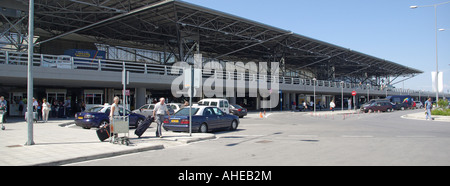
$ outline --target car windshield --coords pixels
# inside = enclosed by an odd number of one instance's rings
[[[105,107],[99,106],[95,106],[97,107],[93,107],[85,111],[88,112],[101,112],[101,110]]]
[[[178,111],[178,112],[173,115],[177,116],[189,116],[189,108],[184,108]],[[192,108],[192,114],[195,115],[199,110],[199,108]]]
[[[242,109],[242,107],[238,105],[231,105],[234,107],[238,109]]]

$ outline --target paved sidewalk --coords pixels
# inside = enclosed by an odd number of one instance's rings
[[[426,120],[425,111],[421,111],[416,113],[404,115],[403,114],[402,118],[409,119],[422,120]],[[434,121],[439,121],[450,122],[450,116],[438,116],[432,115],[432,118],[434,118]]]
[[[163,131],[164,138],[155,138],[155,122],[139,140],[134,134],[134,129],[130,129],[130,136],[132,144],[129,146],[112,144],[108,142],[100,142],[96,134],[95,128],[90,130],[82,129],[73,125],[63,125],[71,120],[53,120],[46,123],[40,123],[34,124],[34,141],[37,145],[29,146],[25,146],[27,139],[27,126],[26,122],[5,123],[6,130],[0,130],[0,166],[59,165],[89,160],[114,156],[145,151],[163,149],[166,147],[181,145],[197,141],[216,138],[214,134],[205,134],[193,133],[192,138],[186,133],[176,133]]]

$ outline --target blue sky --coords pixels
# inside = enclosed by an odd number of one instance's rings
[[[430,5],[450,1],[448,0],[326,0],[280,0],[276,1],[270,0],[186,0],[184,1],[235,15],[294,32],[299,34],[354,50],[424,71],[425,73],[405,82],[403,87],[412,89],[431,91],[431,72],[436,70],[435,59],[435,36],[434,7],[429,7],[410,9],[410,5]],[[448,31],[438,32],[439,62],[439,71],[444,72],[444,89],[446,93],[450,86],[450,3],[438,7],[438,28],[444,28]],[[401,88],[404,84],[400,83],[394,86]]]

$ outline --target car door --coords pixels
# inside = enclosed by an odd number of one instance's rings
[[[215,107],[217,108],[212,108],[215,113],[217,121],[216,119],[216,121],[217,127],[220,128],[228,127],[229,126],[231,122],[230,123],[225,115],[225,111],[224,113],[220,108]]]
[[[225,113],[230,114],[230,105],[228,101],[229,100],[224,100],[224,108],[222,109]]]
[[[383,108],[384,110],[383,111],[387,112],[389,108],[389,106],[390,104],[386,102],[381,103],[383,104]]]
[[[135,115],[131,115],[131,112],[129,110],[125,109],[125,116],[128,116],[129,118],[129,125],[133,125],[135,124],[137,120],[137,116]],[[123,108],[121,107],[119,110],[119,114],[120,116],[124,116],[123,112]]]
[[[205,120],[207,124],[209,129],[216,129],[217,127],[217,118],[218,120],[217,116],[214,111],[212,107],[208,107],[204,109],[203,117],[205,117]]]
[[[155,106],[154,104],[150,104],[146,109],[143,109],[143,111],[142,115],[146,116],[147,117],[153,115],[154,106]]]

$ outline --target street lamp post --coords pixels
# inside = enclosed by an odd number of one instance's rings
[[[30,146],[35,144],[34,140],[33,139],[33,63],[34,35],[34,0],[30,0],[29,3],[29,11],[28,40],[28,59],[27,80],[27,128],[28,126],[27,134],[28,138],[26,144],[24,145]]]
[[[367,104],[370,100],[370,91],[369,93],[370,89],[370,85],[368,82],[366,89],[367,87]]]
[[[340,83],[341,87],[341,111],[343,111],[344,101],[343,90],[344,86],[343,88],[344,82],[345,81],[341,81]]]
[[[316,113],[316,83],[317,79],[315,78],[313,79],[314,87],[313,91],[314,93],[314,100],[313,104],[314,110],[314,116]]]
[[[411,9],[415,9],[421,7],[434,7],[435,11],[435,31],[436,49],[436,76],[435,80],[436,92],[436,104],[438,103],[439,97],[439,92],[438,88],[439,84],[438,79],[439,72],[438,63],[438,35],[437,18],[437,8],[438,6],[450,3],[450,1],[446,2],[445,2],[437,4],[421,6],[410,6]],[[446,29],[442,29],[444,30],[438,29],[441,31],[445,30]]]

